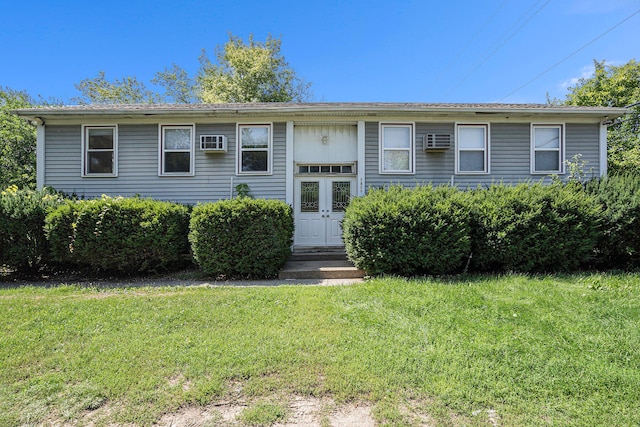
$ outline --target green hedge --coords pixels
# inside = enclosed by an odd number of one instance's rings
[[[599,208],[594,199],[585,192],[580,184],[572,183],[566,185],[558,183],[547,185],[537,184],[520,184],[516,186],[494,185],[487,189],[474,191],[471,199],[473,252],[472,267],[480,271],[507,271],[530,272],[571,271],[577,269],[592,259],[598,232]]]
[[[387,190],[372,188],[366,196],[353,199],[346,209],[342,226],[345,246],[348,257],[355,265],[373,275],[382,274],[414,275],[421,274],[438,274],[455,272],[463,269],[471,252],[470,235],[470,217],[465,199],[469,196],[450,187],[420,186],[414,189],[408,189],[397,186],[393,186]]]
[[[199,205],[193,209],[190,225],[189,239],[196,262],[206,274],[231,278],[266,278],[275,277],[289,257],[293,234],[293,219],[291,207],[282,201],[245,198],[239,198]]]
[[[116,198],[105,197],[101,199],[82,201],[69,201],[52,212],[46,218],[46,229],[53,257],[56,261],[73,263],[103,270],[124,273],[144,272],[170,269],[184,263],[184,255],[189,253],[188,235],[189,209],[184,206],[172,203],[136,198]]]
[[[44,224],[47,211],[59,205],[63,198],[48,189],[39,191],[27,190],[19,190],[14,185],[1,193],[0,198],[0,264],[19,271],[34,270],[50,262],[49,247],[44,231]]]
[[[516,271],[521,272],[574,271],[592,259],[598,232],[599,208],[594,199],[578,184],[558,185],[522,184],[516,186],[494,185],[487,189],[464,191],[449,187],[420,186],[414,189],[392,187],[388,190],[373,189],[364,197],[354,199],[346,210],[343,224],[344,238],[347,254],[354,264],[372,274],[396,274],[407,276],[422,274],[449,274],[468,269],[480,272]]]
[[[626,174],[624,175],[614,175],[590,181],[585,188],[593,196],[602,209],[601,214],[602,225],[596,248],[597,266],[604,269],[617,268],[640,268],[640,175]]]

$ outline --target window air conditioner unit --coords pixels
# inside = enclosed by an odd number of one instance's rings
[[[423,151],[443,151],[447,150],[451,148],[451,144],[452,136],[449,134],[425,134],[423,141]]]
[[[200,135],[200,150],[207,152],[227,152],[227,140],[226,136],[222,135]]]

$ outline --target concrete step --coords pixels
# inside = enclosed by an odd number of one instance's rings
[[[313,252],[294,253],[279,274],[279,279],[349,279],[362,278],[365,276],[365,272],[354,267],[352,263],[348,261],[344,252],[332,251],[330,252]]]
[[[289,259],[291,261],[314,261],[337,260],[347,260],[346,252],[343,250],[337,250],[333,251],[294,251],[291,255]]]

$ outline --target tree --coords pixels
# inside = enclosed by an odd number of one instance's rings
[[[81,96],[73,99],[80,104],[125,104],[156,103],[161,101],[161,97],[156,93],[147,89],[143,82],[138,81],[136,77],[127,77],[110,81],[106,79],[104,71],[100,71],[97,77],[90,79],[85,79],[74,86],[81,92]]]
[[[609,127],[608,142],[608,160],[610,172],[640,172],[640,63],[632,59],[625,64],[617,66],[594,60],[595,71],[593,76],[580,79],[574,87],[570,87],[565,102],[568,105],[599,106],[622,107],[631,106],[627,115],[618,119]]]
[[[229,39],[222,49],[218,48],[216,54],[217,64],[212,64],[208,58],[204,49],[200,59],[201,67],[197,80],[200,87],[200,99],[206,103],[218,103],[237,102],[241,103],[264,102],[301,102],[310,99],[310,84],[299,78],[280,53],[281,41],[269,35],[264,43],[255,41],[253,35],[249,36],[248,44],[244,43],[241,38],[229,34]]]
[[[163,102],[168,102],[188,104],[198,100],[196,95],[197,91],[196,85],[192,78],[188,75],[187,71],[175,64],[172,64],[172,67],[156,73],[154,78],[150,81],[154,84],[164,87],[165,91],[162,96]]]
[[[35,188],[36,184],[36,127],[26,120],[11,113],[10,110],[31,107],[33,102],[29,95],[25,92],[0,87],[0,189],[4,189],[12,184],[20,188]]]

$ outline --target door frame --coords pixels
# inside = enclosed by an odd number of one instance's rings
[[[285,147],[285,162],[286,166],[285,183],[285,200],[293,209],[295,222],[297,219],[295,205],[297,201],[296,188],[298,178],[305,176],[299,173],[298,164],[309,162],[309,152],[307,148],[307,142],[313,143],[308,136],[301,137],[297,130],[298,126],[322,128],[329,126],[355,126],[356,133],[352,141],[356,144],[355,150],[349,154],[343,151],[343,142],[332,148],[334,141],[330,138],[328,142],[328,147],[335,155],[331,160],[327,159],[330,163],[353,164],[355,168],[355,173],[347,177],[353,179],[351,191],[354,196],[361,196],[365,194],[366,185],[365,178],[365,131],[366,125],[364,120],[352,121],[348,120],[332,121],[296,121],[290,120],[286,122]],[[294,247],[302,247],[297,242],[294,234]],[[339,247],[344,247],[343,242]],[[317,158],[313,161],[321,160]]]
[[[324,248],[343,247],[341,224],[344,214],[343,210],[333,211],[335,192],[333,182],[349,182],[349,198],[356,196],[356,176],[349,174],[344,175],[300,175],[295,177],[294,182],[295,187],[293,208],[295,228],[294,235],[294,247],[320,247]],[[318,182],[317,210],[312,212],[302,212],[301,203],[302,191],[301,187],[304,182]]]

